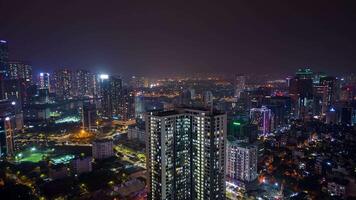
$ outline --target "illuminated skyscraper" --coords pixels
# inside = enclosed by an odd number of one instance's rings
[[[258,127],[258,129],[262,135],[266,135],[270,133],[271,129],[271,122],[272,118],[271,114],[271,110],[264,106],[260,107],[262,108],[252,108],[250,111],[250,119],[251,123],[257,125]]]
[[[292,100],[292,110],[296,118],[302,118],[306,117],[309,113],[312,113],[313,101],[313,77],[314,77],[313,73],[310,69],[306,68],[307,69],[300,69],[296,72],[296,76],[292,79],[290,81],[289,93]]]
[[[114,76],[110,76],[106,74],[101,74],[99,77],[100,81],[101,99],[101,103],[102,115],[109,118],[116,117],[120,114],[120,107],[122,100],[122,80],[119,78]]]
[[[0,39],[0,78],[2,79],[7,77],[8,75],[8,58],[9,60],[8,46],[7,41],[3,40]]]
[[[221,113],[213,112],[206,110],[181,109],[177,110],[150,113],[146,115],[146,134],[147,160],[149,193],[148,197],[152,200],[167,199],[173,199],[177,200],[186,199],[213,200],[220,200],[225,199],[225,166],[226,124],[226,115]]]
[[[235,81],[235,96],[236,98],[240,98],[241,92],[243,92],[245,90],[246,86],[246,76],[242,75],[237,75]]]

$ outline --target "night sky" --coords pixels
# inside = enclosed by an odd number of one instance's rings
[[[10,46],[11,59],[28,61],[38,70],[53,69],[66,66],[127,75],[131,74],[166,75],[177,73],[213,72],[224,73],[263,73],[280,74],[292,73],[299,67],[309,66],[315,70],[333,73],[355,72],[356,66],[356,6],[355,1],[316,1],[311,0],[305,1],[252,1],[193,1],[160,1],[148,0],[136,1],[104,0],[100,1],[80,0],[0,0],[0,38],[7,40]]]

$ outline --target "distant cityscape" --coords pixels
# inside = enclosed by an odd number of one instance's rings
[[[256,74],[197,75],[185,76],[158,77],[133,76],[127,77],[111,74],[100,74],[87,68],[79,69],[73,65],[34,74],[35,68],[30,62],[8,60],[11,43],[3,39],[0,43],[0,197],[11,194],[19,199],[92,199],[175,200],[274,199],[355,199],[356,193],[356,74],[330,74],[314,71],[312,67],[304,66],[286,77],[273,78]]]

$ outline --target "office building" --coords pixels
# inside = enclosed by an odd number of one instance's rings
[[[225,199],[225,145],[227,130],[226,120],[226,115],[218,112],[206,110],[184,109],[178,109],[176,110],[147,113],[145,121],[146,125],[147,168],[148,172],[149,199],[174,199],[178,200],[183,199],[216,200]]]
[[[94,159],[98,159],[98,160],[112,157],[113,155],[114,157],[113,144],[113,140],[109,139],[96,139],[98,140],[94,140],[92,144],[92,155]]]
[[[272,97],[268,96],[263,99],[263,105],[270,109],[273,116],[273,122],[272,126],[276,128],[285,126],[289,123],[291,115],[291,98],[287,96],[274,96]]]
[[[228,142],[227,147],[227,166],[226,171],[228,178],[241,181],[248,182],[254,181],[258,177],[257,168],[257,160],[258,156],[257,151],[257,146],[252,144],[240,143],[235,141],[231,141],[233,142]]]
[[[106,74],[102,74],[98,77],[100,78],[101,98],[101,102],[102,116],[109,118],[117,117],[120,113],[120,106],[122,102],[122,80],[119,78],[114,76],[110,76]]]
[[[260,107],[262,108],[254,108],[250,109],[250,119],[251,123],[257,125],[259,132],[264,136],[270,133],[271,131],[271,121],[272,119],[271,110],[264,106]]]

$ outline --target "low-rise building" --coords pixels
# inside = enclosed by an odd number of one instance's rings
[[[344,198],[346,194],[346,190],[348,183],[349,182],[345,179],[339,179],[335,178],[328,182],[327,187],[328,191],[331,196],[337,196],[343,198]]]
[[[57,165],[52,165],[49,169],[49,175],[48,175],[52,180],[65,178],[66,177],[69,175],[68,168],[63,164],[59,164]]]
[[[71,166],[72,172],[76,174],[80,174],[93,171],[92,170],[92,157],[79,157],[77,158],[72,160],[71,162]]]
[[[94,159],[102,159],[109,158],[113,156],[114,156],[113,145],[113,140],[111,139],[96,139],[98,140],[94,140],[92,144],[92,155]]]

